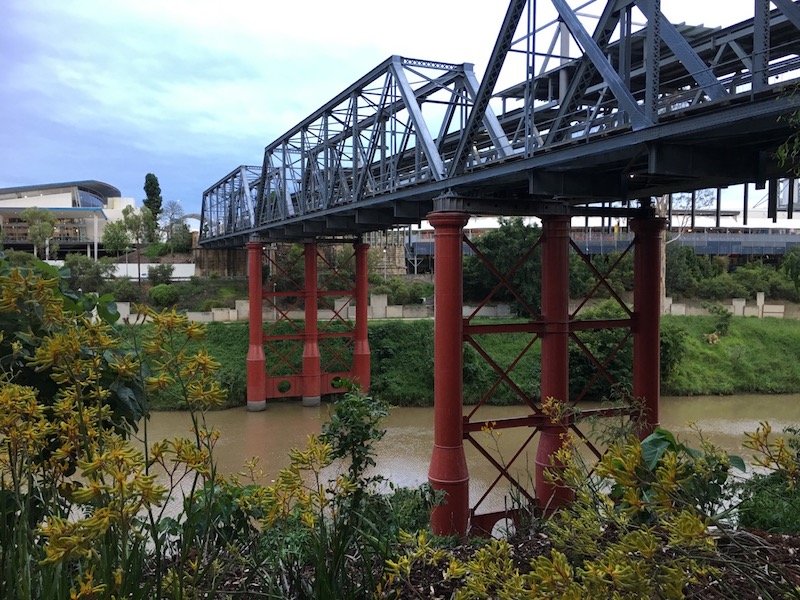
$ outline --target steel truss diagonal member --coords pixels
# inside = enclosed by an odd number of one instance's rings
[[[642,111],[628,88],[608,61],[603,51],[592,36],[585,29],[575,13],[569,6],[565,0],[551,0],[572,35],[580,45],[584,52],[610,89],[629,118],[633,129],[638,130],[653,124]],[[597,28],[605,27],[605,23],[600,23]],[[619,9],[615,13],[618,21],[619,15]],[[617,4],[611,0],[610,4]]]

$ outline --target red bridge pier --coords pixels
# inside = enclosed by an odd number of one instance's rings
[[[246,362],[247,386],[247,411],[262,411],[266,409],[266,373],[265,356],[263,348],[263,316],[262,312],[263,296],[262,267],[262,242],[257,239],[252,239],[247,245],[249,308],[249,344]]]
[[[428,219],[434,229],[435,290],[434,359],[434,441],[428,476],[432,487],[446,493],[444,503],[434,509],[431,519],[433,532],[440,535],[465,535],[470,529],[469,475],[464,449],[465,425],[475,426],[463,413],[463,345],[464,341],[462,244],[463,230],[471,214],[457,210],[440,210],[429,214]],[[537,333],[541,344],[541,373],[539,406],[531,406],[535,414],[517,419],[518,425],[505,423],[502,427],[517,426],[533,427],[538,437],[534,477],[536,501],[542,511],[552,510],[573,499],[571,490],[549,479],[545,473],[558,466],[553,456],[566,444],[566,436],[571,429],[578,433],[575,416],[556,405],[554,411],[542,410],[541,402],[549,399],[570,408],[569,346],[575,316],[569,309],[569,265],[571,216],[560,214],[542,216],[542,231],[539,243],[542,263],[541,284],[541,315],[525,327]],[[660,270],[664,221],[648,215],[632,218],[631,226],[636,235],[634,243],[634,306],[629,320],[575,321],[575,332],[612,327],[628,327],[633,337],[633,396],[644,403],[644,420],[639,433],[643,438],[658,425],[660,344]],[[493,515],[472,515],[479,530],[493,522]],[[620,413],[597,409],[585,411],[602,416]]]
[[[304,406],[319,406],[323,394],[342,393],[337,381],[349,378],[365,391],[369,391],[371,362],[367,325],[368,311],[368,270],[367,253],[369,246],[358,239],[353,243],[353,258],[355,262],[355,278],[352,289],[320,290],[318,260],[327,261],[320,253],[316,240],[306,241],[303,246],[303,278],[296,288],[288,291],[264,290],[262,276],[262,266],[264,259],[263,243],[256,238],[247,243],[249,310],[249,342],[247,358],[247,411],[265,411],[267,400],[273,398],[300,397]],[[318,306],[320,296],[350,297],[356,301],[355,320],[351,331],[320,331]],[[299,372],[276,374],[269,374],[265,351],[271,342],[295,344],[297,350],[302,344],[302,359]],[[352,339],[352,361],[349,370],[330,373],[324,371],[319,341],[335,337]],[[289,324],[288,333],[273,332],[269,336],[264,336],[263,302],[266,297],[271,300],[275,319]],[[304,303],[302,327],[290,318],[289,311],[276,305],[278,297],[301,297]],[[346,314],[340,314],[352,303],[346,302],[344,306],[336,310],[332,321],[347,323]],[[267,255],[268,260],[279,273],[285,273],[285,265],[279,265]],[[285,367],[289,362],[278,352],[277,359]]]

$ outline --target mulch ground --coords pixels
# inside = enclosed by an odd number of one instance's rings
[[[719,558],[714,564],[720,575],[697,582],[685,590],[686,598],[709,600],[745,600],[789,598],[800,598],[800,535],[782,535],[751,531],[739,531],[732,535],[718,540]],[[425,564],[420,561],[414,568],[402,594],[407,597],[445,600],[451,598],[458,587],[455,582],[442,580],[442,567]],[[549,555],[552,547],[545,534],[535,534],[529,537],[509,540],[513,550],[513,560],[516,568],[522,573],[528,572],[531,560],[542,555]],[[466,559],[474,553],[474,546],[461,546],[452,550],[453,554],[460,559]]]

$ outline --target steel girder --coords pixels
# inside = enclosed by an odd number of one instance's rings
[[[236,245],[250,232],[272,238],[352,234],[406,222],[397,215],[423,216],[433,197],[446,191],[535,202],[536,198],[570,196],[573,204],[612,198],[621,199],[764,179],[765,169],[728,169],[721,172],[697,169],[722,152],[730,165],[762,164],[790,129],[775,118],[798,108],[798,98],[787,93],[800,74],[800,2],[787,0],[753,2],[753,19],[723,29],[671,24],[660,11],[660,0],[594,0],[602,9],[598,18],[588,19],[584,2],[577,11],[574,0],[551,0],[559,19],[540,25],[534,14],[537,2],[528,0],[529,19],[520,19],[523,0],[512,0],[483,82],[479,85],[470,64],[457,65],[391,57],[266,148],[259,187],[248,211],[223,180],[204,194],[202,244]],[[526,78],[519,84],[498,92],[492,89],[510,53],[526,54]],[[685,148],[695,159],[687,172],[656,170],[669,148]],[[555,53],[559,39],[568,37],[580,50],[577,58]],[[595,194],[569,195],[579,180],[599,182]],[[358,212],[368,209],[371,215],[359,217]]]
[[[206,239],[233,234],[251,229],[255,224],[254,214],[255,196],[257,185],[261,175],[260,167],[242,165],[233,170],[203,193],[200,229],[201,237]]]
[[[452,150],[444,146],[445,141],[462,130],[476,94],[476,79],[469,64],[454,65],[393,56],[332,100],[321,109],[266,148],[263,167],[264,177],[259,189],[255,211],[257,223],[264,225],[354,204],[408,186],[444,179]],[[482,123],[491,134],[499,156],[504,156],[508,143],[496,117],[486,108]]]

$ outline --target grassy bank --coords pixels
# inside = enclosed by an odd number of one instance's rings
[[[717,343],[708,343],[704,334],[714,331],[714,317],[697,316],[693,317],[673,317],[664,318],[664,323],[673,323],[686,331],[684,356],[672,376],[663,383],[662,390],[665,394],[680,395],[721,395],[741,393],[787,393],[800,392],[800,364],[796,359],[800,354],[800,321],[772,319],[738,318],[732,320],[727,334],[720,337]]]
[[[663,322],[663,330],[670,333],[670,339],[679,338],[678,359],[672,371],[663,377],[662,392],[671,395],[722,395],[740,393],[785,393],[800,392],[800,362],[791,359],[800,355],[800,321],[740,318],[731,320],[729,331],[714,343],[708,343],[707,335],[715,330],[715,317],[697,316],[678,317],[666,316]],[[429,321],[384,321],[370,324],[369,338],[372,355],[372,393],[391,404],[423,406],[433,404],[433,323]],[[241,405],[245,402],[248,335],[246,323],[210,323],[203,344],[221,364],[219,377],[228,395],[227,406]],[[486,335],[475,338],[475,343],[504,370],[516,360],[516,365],[509,375],[514,384],[526,392],[536,392],[539,384],[539,344],[535,343],[517,360],[518,355],[529,343],[531,337],[522,333],[495,336]],[[476,402],[496,382],[497,374],[474,347],[466,345],[464,362],[465,402]],[[570,356],[574,384],[573,395],[581,387],[587,372],[585,361],[574,348]],[[491,392],[491,401],[496,404],[510,404],[518,401],[509,384],[501,383]],[[624,365],[630,356],[629,349],[622,352],[614,368],[618,377],[624,381],[627,375]],[[175,406],[169,398],[159,398],[154,401],[155,408],[170,408]],[[595,349],[614,344],[614,338],[593,341]],[[267,361],[276,358],[268,354]]]

